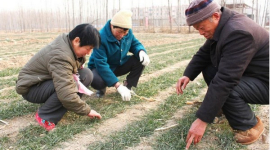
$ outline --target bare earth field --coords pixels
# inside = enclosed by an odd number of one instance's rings
[[[95,102],[101,103],[93,106],[97,109],[104,113],[104,120],[91,122],[75,114],[69,113],[61,120],[56,130],[49,133],[45,132],[39,127],[34,118],[35,112],[39,105],[31,105],[24,101],[23,98],[16,94],[14,88],[18,72],[37,51],[49,43],[61,33],[1,33],[0,38],[0,118],[0,149],[66,149],[70,150],[93,149],[89,146],[113,140],[114,135],[117,135],[130,126],[144,119],[146,115],[158,110],[160,106],[166,105],[168,99],[175,94],[175,84],[182,73],[174,78],[173,73],[185,68],[194,53],[204,41],[198,34],[168,34],[146,33],[137,33],[136,36],[146,48],[149,53],[151,64],[145,71],[140,79],[139,83],[143,85],[149,83],[149,89],[157,87],[153,92],[147,93],[148,89],[140,89],[140,84],[136,90],[136,93],[142,96],[153,99],[153,102],[142,100],[132,103],[126,104],[119,99],[114,88],[108,88],[106,95],[102,100],[95,98],[95,94],[89,97],[85,96],[82,98],[91,104]],[[190,113],[194,113],[198,106],[185,104],[186,101],[202,101],[207,88],[207,86],[199,89],[186,89],[197,93],[198,94],[190,99],[184,99],[183,106],[172,111],[169,118],[165,119],[156,119],[155,121],[163,121],[162,126],[152,130],[151,134],[137,137],[140,142],[132,142],[123,148],[112,147],[108,148],[103,145],[105,148],[95,148],[95,149],[116,149],[139,150],[166,149],[154,147],[160,137],[165,133],[176,128],[182,128],[177,124]],[[224,116],[217,119],[215,123],[209,127],[201,142],[195,146],[193,146],[189,149],[222,149],[216,141],[222,141],[222,130],[228,130],[230,132],[228,127],[223,127],[228,125]],[[259,150],[265,150],[269,149],[269,105],[264,106],[256,105],[254,108],[256,115],[260,117],[265,126],[265,131],[258,141],[250,145],[237,147],[236,149]],[[173,83],[168,85],[157,79],[165,76],[173,76]],[[190,85],[201,85],[202,76],[200,74]],[[71,134],[66,139],[51,141],[50,138],[59,139],[51,134],[55,134],[60,139],[62,135]],[[37,148],[30,143],[37,143],[37,145],[44,145]],[[227,142],[233,141],[232,137],[228,137]],[[164,67],[157,70],[159,64]],[[178,149],[174,145],[169,149]],[[70,126],[72,131],[66,132]],[[78,123],[77,127],[71,125]],[[29,138],[30,135],[37,138]],[[175,55],[170,58],[165,57]],[[187,58],[182,57],[187,54]],[[135,101],[135,96],[131,99]],[[112,115],[108,112],[108,111],[112,111]],[[181,135],[185,141],[185,136]],[[189,53],[192,49],[196,50]]]

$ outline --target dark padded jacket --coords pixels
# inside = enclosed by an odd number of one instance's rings
[[[267,85],[269,85],[269,33],[263,28],[246,16],[222,7],[221,9],[222,13],[220,21],[211,40],[207,40],[204,44],[194,56],[184,72],[184,76],[186,76],[193,80],[198,76],[205,67],[211,64],[218,69],[217,73],[209,85],[208,89],[203,102],[196,114],[197,117],[204,121],[209,123],[213,122],[215,116],[222,107],[232,90],[239,82],[242,76],[254,77],[260,80]]]

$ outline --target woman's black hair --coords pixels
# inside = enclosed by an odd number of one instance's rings
[[[101,40],[99,32],[95,27],[90,24],[86,23],[87,24],[81,24],[76,26],[73,30],[69,32],[69,37],[70,41],[74,40],[77,37],[81,38],[80,39],[80,44],[81,48],[83,46],[91,45],[98,48],[100,44]]]

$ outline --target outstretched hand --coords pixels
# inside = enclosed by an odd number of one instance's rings
[[[186,149],[188,149],[192,142],[192,140],[195,145],[200,142],[206,129],[207,125],[207,123],[203,121],[198,118],[198,119],[195,120],[192,124],[190,129],[189,130],[186,140],[187,146],[186,144]]]
[[[190,79],[188,77],[184,76],[180,78],[179,78],[177,83],[176,86],[176,91],[178,95],[181,94],[183,94],[183,90],[185,89],[187,84],[189,83]]]
[[[91,110],[89,114],[88,115],[91,119],[95,118],[100,119],[102,118],[102,116],[94,110]]]

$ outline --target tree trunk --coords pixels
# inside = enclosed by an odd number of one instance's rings
[[[172,33],[172,20],[171,13],[170,0],[168,0],[168,7],[169,21],[170,29],[170,33]]]
[[[262,15],[261,26],[264,27],[265,27],[265,23],[263,22],[265,22],[265,18],[267,7],[268,7],[267,2],[269,0],[265,0],[263,14]]]

